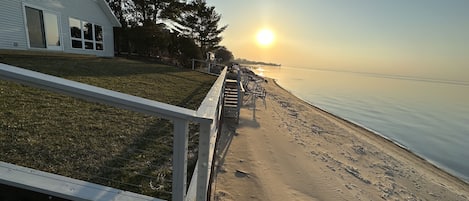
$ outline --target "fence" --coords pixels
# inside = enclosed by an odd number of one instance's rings
[[[172,199],[176,201],[191,200],[203,201],[207,199],[207,193],[216,138],[220,128],[219,123],[221,116],[226,68],[224,68],[197,111],[163,103],[114,91],[32,71],[0,63],[0,79],[10,80],[31,86],[61,93],[90,101],[96,102],[167,119],[172,121],[174,125]],[[75,179],[18,166],[0,161],[0,183],[12,186],[72,200],[160,200],[155,198]],[[187,170],[188,130],[189,122],[200,123],[198,160],[189,186],[187,189]]]

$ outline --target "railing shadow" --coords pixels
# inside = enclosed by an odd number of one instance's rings
[[[205,95],[205,93],[200,93],[203,91],[208,91],[210,88],[212,83],[204,82],[206,83],[202,83],[197,87],[187,96],[183,99],[177,104],[175,105],[182,107],[186,107],[190,105],[193,105],[200,104],[200,102],[196,103],[194,103],[195,100],[199,101],[201,97],[199,97],[197,96]]]
[[[139,136],[133,139],[120,153],[113,156],[109,160],[105,161],[89,181],[100,184],[130,191],[142,194],[169,200],[171,199],[172,165],[172,147],[173,141],[172,124],[169,120],[157,119],[146,131]]]
[[[236,125],[237,123],[235,119],[227,118],[225,118],[224,121],[220,135],[220,136],[217,142],[216,155],[215,162],[217,170],[215,170],[215,173],[218,173],[220,169],[218,168],[223,166],[224,162],[232,141],[235,136],[238,136],[238,133],[236,131]]]

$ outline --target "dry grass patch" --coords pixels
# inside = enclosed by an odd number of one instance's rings
[[[0,81],[0,157],[2,161],[110,186],[165,199],[171,199],[171,189],[172,123],[158,118],[100,104],[92,103],[74,98],[6,81]],[[0,52],[0,62],[25,68],[113,90],[192,109],[197,109],[216,78],[212,76],[168,66],[121,58],[99,58],[90,56],[58,54],[32,54]],[[190,143],[191,159],[195,159],[198,126],[191,125]]]

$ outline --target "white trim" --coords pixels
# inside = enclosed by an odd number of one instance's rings
[[[51,10],[42,8],[42,7],[23,2],[22,1],[23,18],[25,30],[25,33],[27,41],[26,41],[28,49],[38,50],[57,51],[64,51],[63,34],[61,18],[61,13],[56,11]],[[27,7],[35,9],[40,10],[44,13],[48,13],[57,16],[57,23],[59,33],[58,33],[61,46],[53,46],[56,47],[60,47],[58,48],[50,48],[49,49],[46,34],[47,36],[47,31],[44,22],[44,31],[46,46],[45,48],[38,48],[32,47],[30,46],[29,31],[27,21],[26,11],[26,7]],[[44,21],[44,15],[43,17],[43,23]]]
[[[22,4],[23,18],[24,25],[25,29],[26,41],[28,50],[29,49],[31,49],[30,44],[29,34],[29,30],[27,22],[26,10],[26,6],[30,7],[29,6],[29,5],[23,2]]]

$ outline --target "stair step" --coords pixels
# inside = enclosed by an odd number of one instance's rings
[[[232,104],[237,105],[238,103],[238,101],[226,101],[225,99],[225,104]]]
[[[238,97],[226,97],[225,95],[225,100],[232,101],[238,101]]]
[[[238,94],[236,93],[231,92],[227,92],[226,91],[225,96],[227,95],[232,96],[236,96],[237,98]]]
[[[225,104],[224,107],[232,108],[236,108],[239,107],[235,104],[236,105],[229,104]]]
[[[228,100],[225,99],[225,103],[233,103],[238,104],[238,100],[232,100],[234,99]]]

